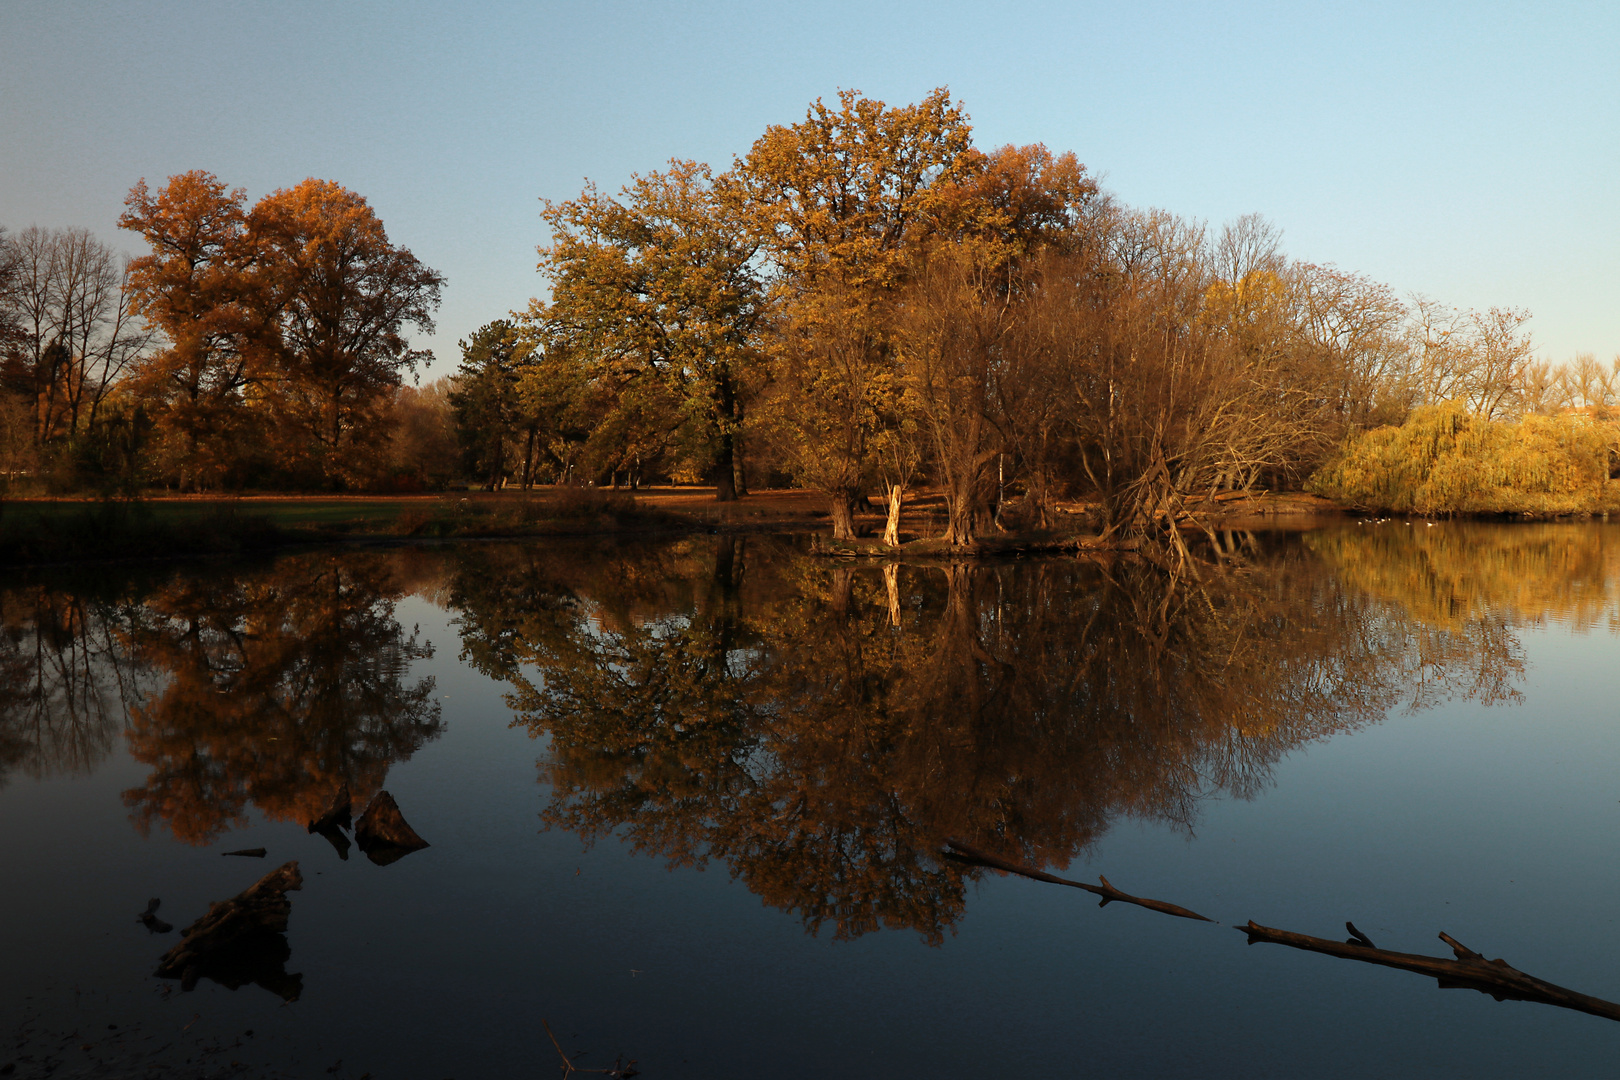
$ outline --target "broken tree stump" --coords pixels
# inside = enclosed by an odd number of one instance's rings
[[[345,782],[339,789],[326,809],[307,825],[309,833],[320,835],[333,845],[341,860],[347,861],[351,841],[344,831],[351,827],[352,800],[349,787]]]
[[[405,821],[394,799],[387,790],[377,793],[355,824],[354,829],[355,841],[371,861],[378,865],[387,865],[410,853],[430,846]]]
[[[1080,889],[1101,897],[1099,907],[1114,901],[1126,903],[1178,917],[1207,922],[1214,921],[1193,911],[1167,902],[1132,896],[1112,886],[1105,877],[1099,877],[1100,885],[1093,885],[1056,876],[1032,867],[1006,860],[972,847],[958,840],[946,839],[946,854],[959,860],[977,864],[1042,881]]]
[[[162,902],[159,898],[150,898],[145,910],[136,917],[137,921],[147,928],[149,932],[156,934],[165,934],[173,931],[173,926],[159,918],[156,913]]]
[[[288,861],[233,898],[211,904],[207,913],[182,932],[182,940],[162,957],[155,974],[159,978],[180,978],[183,991],[191,990],[203,976],[233,989],[251,982],[265,987],[290,1002],[301,994],[301,975],[288,975],[283,968],[291,953],[284,936],[292,903],[285,893],[300,889],[303,881],[296,861]]]
[[[312,834],[349,828],[351,824],[352,800],[348,786],[345,782],[340,788],[327,808],[308,825],[308,832]]]
[[[1544,1003],[1620,1022],[1620,1005],[1554,985],[1515,969],[1501,959],[1489,960],[1442,932],[1438,936],[1453,949],[1456,959],[1405,953],[1376,948],[1369,943],[1336,941],[1263,926],[1252,921],[1236,928],[1248,934],[1248,943],[1268,942],[1342,958],[1405,970],[1436,978],[1439,987],[1473,989],[1501,1001],[1509,999]],[[1365,938],[1352,928],[1358,938]]]

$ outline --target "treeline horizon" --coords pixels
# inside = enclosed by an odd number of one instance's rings
[[[678,159],[608,195],[589,183],[575,199],[542,202],[551,239],[537,250],[551,294],[463,339],[458,371],[424,386],[406,383],[422,361],[405,334],[430,330],[445,279],[390,240],[363,196],[313,178],[248,205],[245,193],[200,170],[174,176],[157,192],[138,182],[118,223],[145,239],[149,252],[126,262],[82,228],[0,234],[0,476],[54,492],[95,488],[425,490],[454,484],[710,482],[724,501],[764,481],[824,491],[837,536],[851,536],[856,503],[881,492],[896,513],[908,491],[926,484],[945,493],[949,541],[966,545],[993,528],[1046,526],[1060,497],[1096,502],[1106,532],[1173,534],[1188,501],[1223,490],[1299,486],[1362,433],[1405,422],[1416,409],[1451,401],[1484,423],[1579,411],[1603,420],[1620,400],[1620,368],[1583,354],[1557,368],[1535,354],[1523,309],[1459,310],[1338,268],[1288,258],[1275,226],[1253,214],[1216,229],[1165,211],[1132,208],[1105,191],[1073,154],[1035,145],[976,148],[964,107],[941,88],[915,104],[893,108],[851,90],[812,104],[801,122],[772,126],[725,171]]]

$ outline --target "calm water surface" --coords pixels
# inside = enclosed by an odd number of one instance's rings
[[[1620,1001],[1620,527],[1405,523],[1227,536],[1237,568],[1177,587],[1144,568],[1053,559],[986,565],[828,566],[789,537],[302,553],[267,562],[12,575],[0,587],[0,1034],[17,1075],[97,1075],[90,1062],[156,1052],[158,1061],[383,1080],[547,1076],[561,1068],[543,1021],[582,1068],[633,1059],[644,1077],[1601,1077],[1620,1070],[1620,1023],[1244,939],[1245,921],[1342,940],[1347,918],[1387,949],[1449,956],[1437,931],[1557,985]],[[152,973],[179,933],[151,934],[135,918],[153,896],[179,928],[288,859],[303,868],[285,940],[253,964],[187,990]],[[384,787],[430,846],[384,866],[305,827],[346,784],[357,812]],[[1192,922],[940,858],[944,838],[1202,912],[1217,924]],[[262,846],[265,860],[221,854]]]

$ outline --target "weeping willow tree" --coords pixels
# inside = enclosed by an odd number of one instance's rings
[[[1417,409],[1401,427],[1383,427],[1359,436],[1309,481],[1309,490],[1345,504],[1378,511],[1425,514],[1500,513],[1547,515],[1601,512],[1620,507],[1620,485],[1612,484],[1610,474],[1620,446],[1620,428],[1580,415],[1548,416],[1528,415],[1513,423],[1492,421],[1468,411],[1461,403],[1449,402]]]

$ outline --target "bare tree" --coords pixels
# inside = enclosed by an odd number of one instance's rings
[[[1555,377],[1555,392],[1558,405],[1566,408],[1584,410],[1597,415],[1608,415],[1620,402],[1620,357],[1616,358],[1612,366],[1605,367],[1590,353],[1581,353],[1559,369]]]
[[[1454,400],[1490,419],[1503,419],[1522,410],[1521,390],[1533,358],[1534,345],[1524,326],[1531,316],[1527,310],[1495,307],[1483,311],[1455,309],[1421,296],[1414,298],[1407,334],[1411,384],[1417,401],[1430,404]]]
[[[6,382],[22,396],[33,415],[33,437],[36,444],[80,434],[94,423],[112,385],[153,340],[150,329],[132,314],[126,261],[84,229],[44,229],[33,226],[19,234],[12,244],[14,286],[10,289],[14,343],[6,359]]]
[[[1305,348],[1314,353],[1323,376],[1323,391],[1334,395],[1336,409],[1348,431],[1399,420],[1410,406],[1405,353],[1401,333],[1408,310],[1387,285],[1329,266],[1296,263],[1290,273],[1298,330]]]
[[[1331,425],[1330,403],[1300,368],[1281,331],[1287,327],[1279,270],[1263,231],[1250,225],[1246,235],[1225,234],[1212,251],[1202,227],[1159,212],[1121,214],[1102,259],[1075,261],[1065,274],[1051,274],[1040,293],[1041,320],[1051,348],[1063,354],[1071,430],[1082,469],[1101,498],[1106,533],[1154,534],[1185,556],[1180,530],[1188,499],[1267,474],[1283,475],[1325,448]]]
[[[936,477],[943,489],[948,511],[946,542],[966,546],[990,527],[997,492],[991,467],[1009,446],[1000,399],[1002,385],[1017,381],[1022,342],[1018,341],[1022,299],[1015,282],[1019,272],[1006,265],[988,264],[971,245],[948,244],[935,247],[915,273],[897,324],[896,340],[907,398],[919,419],[933,457]]]

